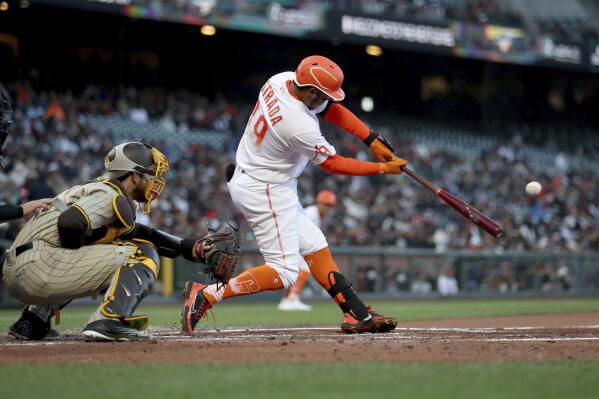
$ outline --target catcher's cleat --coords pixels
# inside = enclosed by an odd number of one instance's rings
[[[184,302],[181,314],[181,332],[191,335],[196,325],[202,317],[206,315],[207,311],[211,309],[212,305],[205,297],[202,291],[208,286],[200,283],[196,283],[192,281],[187,281],[183,291],[183,296]]]
[[[9,329],[9,334],[20,340],[40,340],[49,341],[58,339],[60,334],[56,330],[52,329],[49,320],[45,322],[33,313],[25,309],[20,317]]]
[[[368,306],[368,311],[371,317],[366,320],[359,321],[353,317],[350,313],[344,313],[344,317],[341,326],[341,330],[345,333],[351,334],[358,333],[385,333],[394,330],[398,323],[397,319],[379,314],[372,310],[370,306]]]
[[[143,341],[151,339],[150,334],[146,331],[140,331],[134,328],[128,327],[119,320],[115,319],[101,319],[88,324],[84,329],[82,333],[86,341],[91,342],[133,341]]]

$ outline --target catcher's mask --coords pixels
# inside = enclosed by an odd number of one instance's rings
[[[149,214],[150,210],[151,202],[158,197],[164,188],[166,183],[165,176],[169,169],[169,164],[165,155],[154,147],[138,142],[128,142],[116,146],[109,152],[105,159],[105,169],[111,178],[118,178],[130,172],[137,172],[151,177],[145,187],[144,194],[146,200],[143,209],[143,214]]]

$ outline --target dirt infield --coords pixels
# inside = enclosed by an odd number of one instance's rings
[[[0,363],[65,362],[87,363],[102,362],[127,363],[149,362],[154,363],[210,362],[363,362],[470,361],[490,362],[513,361],[539,361],[565,359],[599,359],[599,312],[575,314],[411,322],[403,324],[392,333],[351,335],[342,334],[337,328],[234,329],[220,330],[200,330],[193,336],[183,336],[173,330],[158,330],[153,332],[154,341],[139,343],[86,343],[78,333],[65,333],[60,340],[51,342],[20,342],[5,334],[0,335]]]

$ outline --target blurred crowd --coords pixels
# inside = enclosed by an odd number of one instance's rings
[[[370,124],[395,144],[399,155],[409,160],[415,170],[471,204],[502,224],[506,233],[497,240],[471,224],[429,192],[406,176],[341,177],[329,175],[310,164],[298,182],[302,203],[309,206],[318,190],[332,189],[340,200],[335,212],[324,224],[330,246],[382,246],[400,249],[409,248],[460,249],[494,251],[544,250],[580,252],[599,249],[599,192],[597,171],[576,166],[568,153],[556,153],[555,169],[536,175],[522,151],[524,143],[516,139],[483,151],[472,161],[415,141],[405,140],[391,117],[384,125]],[[0,172],[1,190],[0,201],[13,204],[57,194],[68,187],[102,175],[104,156],[115,143],[112,134],[92,130],[85,120],[88,115],[118,115],[136,121],[142,131],[147,120],[157,120],[172,127],[173,134],[186,134],[186,129],[198,127],[220,132],[227,137],[226,151],[218,151],[199,145],[190,145],[182,155],[170,158],[171,168],[166,189],[152,210],[151,219],[141,219],[172,233],[185,236],[196,234],[217,221],[237,216],[230,200],[224,177],[225,165],[233,160],[236,143],[242,132],[252,104],[230,102],[221,95],[211,100],[187,91],[166,91],[162,89],[108,89],[89,86],[79,94],[68,93],[37,92],[26,83],[8,85],[16,102],[14,131],[6,145],[5,168]],[[323,133],[341,155],[372,161],[369,149],[353,137],[323,122]],[[0,237],[10,239],[14,237],[22,221],[0,225]],[[540,181],[544,188],[538,197],[526,196],[524,186],[531,180]],[[159,147],[169,156],[169,142],[166,136],[162,141],[147,143]],[[247,244],[254,243],[250,231]]]
[[[360,291],[372,292],[383,291],[394,293],[408,293],[419,296],[435,295],[450,296],[457,295],[461,292],[481,292],[503,294],[532,291],[549,293],[574,289],[584,289],[597,286],[597,278],[593,275],[591,281],[579,281],[582,274],[588,273],[588,269],[562,259],[556,262],[547,262],[546,260],[518,261],[503,260],[482,265],[476,262],[455,262],[448,258],[437,264],[435,261],[428,262],[426,266],[401,267],[397,270],[388,270],[383,279],[378,268],[370,264],[358,267],[356,277],[356,288]]]
[[[0,175],[2,186],[1,201],[8,203],[20,203],[26,199],[52,196],[73,185],[96,178],[102,174],[104,157],[116,143],[111,132],[100,132],[92,130],[86,120],[86,115],[119,115],[137,122],[142,131],[147,120],[156,119],[169,131],[184,135],[187,130],[199,127],[222,133],[240,129],[233,122],[233,105],[219,98],[210,102],[204,97],[187,92],[165,92],[160,89],[136,90],[132,89],[112,90],[90,86],[76,96],[72,93],[36,92],[25,82],[12,86],[16,107],[13,117],[15,127],[5,146],[5,167]],[[167,189],[152,211],[152,223],[183,235],[190,235],[212,223],[219,217],[224,218],[233,216],[224,179],[224,169],[229,160],[228,156],[199,145],[190,145],[182,158],[170,157],[171,167]],[[10,239],[14,237],[21,222],[0,225],[0,237]],[[171,152],[167,143],[148,141],[152,145],[159,147],[168,157]]]
[[[381,127],[378,131],[393,139],[402,157],[409,159],[415,170],[469,203],[503,225],[506,233],[497,240],[471,224],[429,192],[405,176],[393,177],[345,178],[331,177],[312,167],[312,177],[302,180],[308,192],[312,182],[347,195],[341,195],[343,206],[337,208],[335,222],[330,226],[328,238],[331,243],[342,245],[370,245],[371,241],[383,246],[410,247],[429,247],[441,251],[450,248],[499,251],[542,250],[584,251],[599,248],[599,236],[598,177],[596,171],[588,169],[574,169],[566,153],[556,153],[556,172],[536,174],[522,154],[520,140],[494,147],[480,153],[476,160],[469,162],[443,151],[434,150],[420,143],[401,140],[400,131],[395,138],[391,130]],[[338,137],[334,142],[340,153],[367,159],[368,150],[346,137]],[[527,181],[539,180],[545,189],[538,197],[529,197],[523,189]]]

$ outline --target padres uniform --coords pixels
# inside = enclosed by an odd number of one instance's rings
[[[119,186],[118,181],[103,180],[73,187],[58,195],[48,210],[38,212],[30,219],[19,233],[8,252],[4,268],[4,277],[5,283],[15,297],[26,303],[43,306],[33,307],[38,315],[47,317],[51,310],[66,301],[88,295],[108,287],[115,272],[137,250],[131,245],[118,245],[110,244],[114,239],[130,231],[133,226],[134,220],[125,221],[118,211],[117,203],[126,201],[134,209],[133,203]],[[61,213],[70,206],[76,207],[85,215],[89,223],[88,231],[96,233],[87,235],[90,244],[77,249],[68,249],[61,246],[58,228],[58,219]]]
[[[149,339],[149,334],[143,330],[149,325],[147,316],[133,314],[157,277],[160,265],[159,255],[173,258],[181,255],[192,261],[203,260],[195,248],[202,248],[200,240],[176,237],[135,221],[136,202],[144,205],[144,213],[149,215],[151,202],[159,196],[166,184],[165,175],[169,170],[168,159],[157,149],[137,141],[116,145],[105,158],[105,179],[86,183],[69,189],[58,195],[47,210],[38,212],[22,229],[8,252],[4,268],[5,283],[14,296],[28,305],[23,311],[20,319],[10,327],[10,334],[24,340],[55,339],[59,334],[50,327],[51,316],[73,299],[88,295],[107,288],[103,300],[81,333],[89,341],[127,341]]]
[[[326,239],[321,231],[304,212],[297,195],[297,179],[309,161],[319,164],[336,153],[335,149],[323,136],[320,130],[317,114],[325,109],[328,101],[324,102],[318,109],[310,110],[300,101],[291,95],[287,86],[294,76],[293,72],[285,72],[273,76],[260,91],[259,99],[250,118],[238,148],[236,159],[237,168],[229,184],[229,188],[233,202],[241,210],[253,229],[266,263],[275,268],[281,277],[286,289],[296,281],[302,257],[327,247]]]

